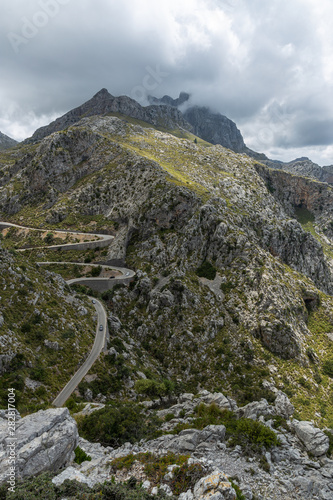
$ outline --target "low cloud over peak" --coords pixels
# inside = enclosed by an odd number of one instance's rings
[[[2,38],[0,101],[0,130],[17,139],[24,139],[40,126],[89,99],[101,88],[106,87],[114,95],[128,95],[143,103],[149,94],[161,97],[166,94],[176,98],[183,89],[191,94],[191,103],[208,106],[236,121],[249,147],[270,155],[278,151],[286,158],[290,152],[299,150],[298,156],[310,156],[315,151],[317,163],[333,163],[329,158],[333,141],[332,137],[333,105],[332,99],[333,69],[332,57],[333,37],[330,24],[333,16],[333,4],[328,0],[319,3],[312,0],[273,0],[269,2],[234,0],[170,0],[157,3],[152,0],[101,0],[97,5],[89,0],[33,0],[29,2],[4,0],[0,4],[0,19]]]

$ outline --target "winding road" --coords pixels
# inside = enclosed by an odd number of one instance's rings
[[[100,354],[105,345],[107,330],[107,317],[106,312],[101,302],[94,298],[90,297],[94,304],[98,317],[95,339],[92,349],[87,358],[81,366],[66,385],[53,402],[53,406],[59,407],[63,406],[66,401],[90,369]],[[100,326],[102,326],[103,330],[100,330]]]
[[[90,369],[99,356],[105,345],[108,331],[107,322],[107,313],[102,303],[96,298],[90,297],[97,313],[97,322],[95,338],[93,346],[87,358],[70,380],[54,400],[52,404],[57,407],[63,406],[66,401]],[[24,251],[38,249],[53,249],[62,248],[63,250],[82,249],[109,246],[115,237],[108,235],[61,230],[62,231],[50,230],[53,234],[60,233],[67,233],[75,235],[82,235],[86,237],[99,238],[88,241],[65,244],[61,244],[20,249],[16,251]],[[61,264],[98,267],[116,271],[121,273],[116,280],[129,280],[137,274],[131,269],[120,267],[90,263],[68,262],[50,262],[38,262],[39,265]],[[101,278],[99,277],[82,277],[71,279],[65,282],[69,285],[82,282],[89,287],[89,282],[100,282],[107,286],[109,281],[111,286],[114,281],[108,277]],[[47,229],[30,228],[11,223],[0,221],[0,231],[2,227],[14,227],[20,229],[47,232]]]

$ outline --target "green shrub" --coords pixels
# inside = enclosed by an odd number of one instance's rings
[[[183,492],[185,492],[189,489],[193,489],[195,485],[200,479],[206,475],[206,472],[202,465],[198,464],[193,464],[189,465],[186,463],[180,467],[173,470],[173,478],[170,483],[170,487],[175,495],[179,495]]]
[[[328,375],[329,377],[333,378],[333,359],[328,359],[330,360],[326,360],[323,365],[323,370],[322,370],[324,374]]]
[[[135,455],[131,454],[113,460],[111,464],[112,470],[114,473],[118,470],[125,469],[129,470],[136,461],[144,464],[144,472],[150,481],[155,485],[159,484],[167,472],[168,465],[177,465],[181,467],[186,466],[189,455],[177,455],[169,451],[166,455],[158,456],[150,452],[145,453],[140,453]]]
[[[166,395],[170,395],[174,389],[174,384],[170,380],[164,379],[160,381],[153,379],[141,379],[136,382],[134,388],[139,394],[143,394],[153,398],[157,397],[161,398]]]
[[[105,446],[119,446],[128,441],[133,443],[143,438],[147,438],[151,439],[159,435],[158,430],[159,420],[153,415],[147,418],[142,407],[132,402],[112,403],[88,416],[79,421],[78,426],[80,435],[89,441],[98,442]]]
[[[45,236],[44,241],[46,244],[51,245],[54,241],[54,234],[50,232]]]
[[[242,418],[237,420],[232,432],[230,440],[230,445],[240,445],[246,453],[255,452],[260,452],[262,447],[264,447],[268,449],[279,444],[276,434],[270,429],[261,423],[250,419]]]
[[[84,452],[86,451],[82,450],[78,445],[74,451],[75,455],[75,459],[74,460],[77,464],[81,465],[82,462],[87,461],[91,461],[91,457]]]
[[[196,272],[197,276],[202,277],[204,277],[210,280],[214,280],[216,276],[216,268],[209,262],[205,260],[199,268],[197,268]]]
[[[224,294],[228,294],[234,287],[235,286],[231,283],[233,282],[228,281],[228,282],[221,283],[221,285],[220,287],[222,291]]]
[[[241,490],[238,485],[234,482],[233,478],[229,478],[229,480],[236,493],[236,499],[234,500],[246,500],[246,498],[243,494]]]
[[[92,268],[91,273],[92,277],[97,277],[101,274],[102,268],[100,265],[99,266],[93,267]]]

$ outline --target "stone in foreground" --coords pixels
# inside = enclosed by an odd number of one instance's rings
[[[75,420],[71,417],[67,408],[61,408],[57,409],[39,410],[39,412],[29,415],[19,420],[16,424],[15,436],[16,472],[18,479],[34,476],[45,471],[53,471],[55,472],[71,460],[73,452],[77,445],[78,439],[78,435],[77,426]],[[9,472],[8,459],[13,441],[8,432],[8,423],[6,419],[0,419],[0,484],[7,480]]]
[[[312,423],[307,421],[294,421],[293,426],[297,436],[304,445],[307,451],[311,453],[313,456],[318,457],[323,455],[328,452],[329,446],[329,438],[318,428],[314,427]]]

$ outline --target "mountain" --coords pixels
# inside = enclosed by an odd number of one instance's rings
[[[333,328],[333,194],[330,185],[266,165],[257,159],[201,140],[186,129],[175,129],[177,119],[185,120],[175,106],[154,104],[143,108],[127,98],[114,98],[105,91],[33,135],[36,139],[0,154],[0,219],[44,230],[43,239],[52,240],[56,229],[110,234],[115,237],[110,247],[65,250],[41,248],[31,229],[1,231],[1,295],[0,340],[5,353],[0,379],[2,408],[7,408],[6,391],[9,385],[17,389],[17,409],[23,413],[49,408],[60,385],[80,366],[87,355],[87,346],[93,342],[94,317],[83,285],[70,290],[63,279],[80,275],[79,265],[86,265],[85,274],[94,275],[90,264],[120,265],[136,272],[125,284],[109,278],[109,288],[97,294],[107,310],[109,337],[104,351],[66,403],[71,412],[79,412],[89,402],[104,408],[86,420],[84,414],[77,416],[80,436],[116,449],[105,452],[121,459],[140,452],[140,460],[146,460],[150,449],[200,454],[204,464],[223,464],[230,477],[240,470],[257,496],[266,494],[265,486],[283,496],[282,487],[296,499],[306,498],[306,491],[322,491],[322,498],[329,498],[333,464],[329,444],[332,432]],[[104,457],[104,448],[81,441],[80,448],[95,450]],[[148,418],[150,443],[125,444],[146,437]],[[86,463],[79,470],[85,474],[100,462]],[[236,461],[248,452],[251,462]],[[28,252],[20,252],[17,244],[31,247]],[[70,491],[63,489],[60,497],[70,497]],[[156,125],[146,121],[148,110]],[[180,433],[177,439],[162,433]],[[128,107],[133,116],[122,114]]]
[[[11,148],[18,144],[15,140],[11,138],[0,132],[0,150],[3,150]]]
[[[313,162],[307,157],[301,157],[286,163],[285,162],[263,159],[263,163],[271,167],[285,170],[295,174],[301,176],[309,177],[316,180],[330,184],[333,184],[333,165],[327,166],[322,167],[317,164]]]
[[[40,140],[54,132],[64,129],[78,122],[81,118],[96,115],[119,114],[146,122],[156,126],[164,127],[170,129],[179,128],[192,129],[178,110],[172,107],[164,108],[155,105],[144,107],[132,99],[126,96],[115,97],[110,94],[106,89],[102,89],[89,100],[82,105],[70,111],[50,124],[46,126],[39,128],[27,142],[34,142]]]
[[[219,144],[236,152],[246,152],[246,147],[243,138],[235,123],[225,116],[219,113],[214,113],[206,107],[194,106],[189,106],[183,113],[185,120],[192,125],[194,133],[206,141],[213,144]],[[150,96],[148,101],[152,104],[158,104],[164,106],[178,107],[189,101],[190,95],[181,91],[179,98],[173,99],[167,95],[160,99]]]

